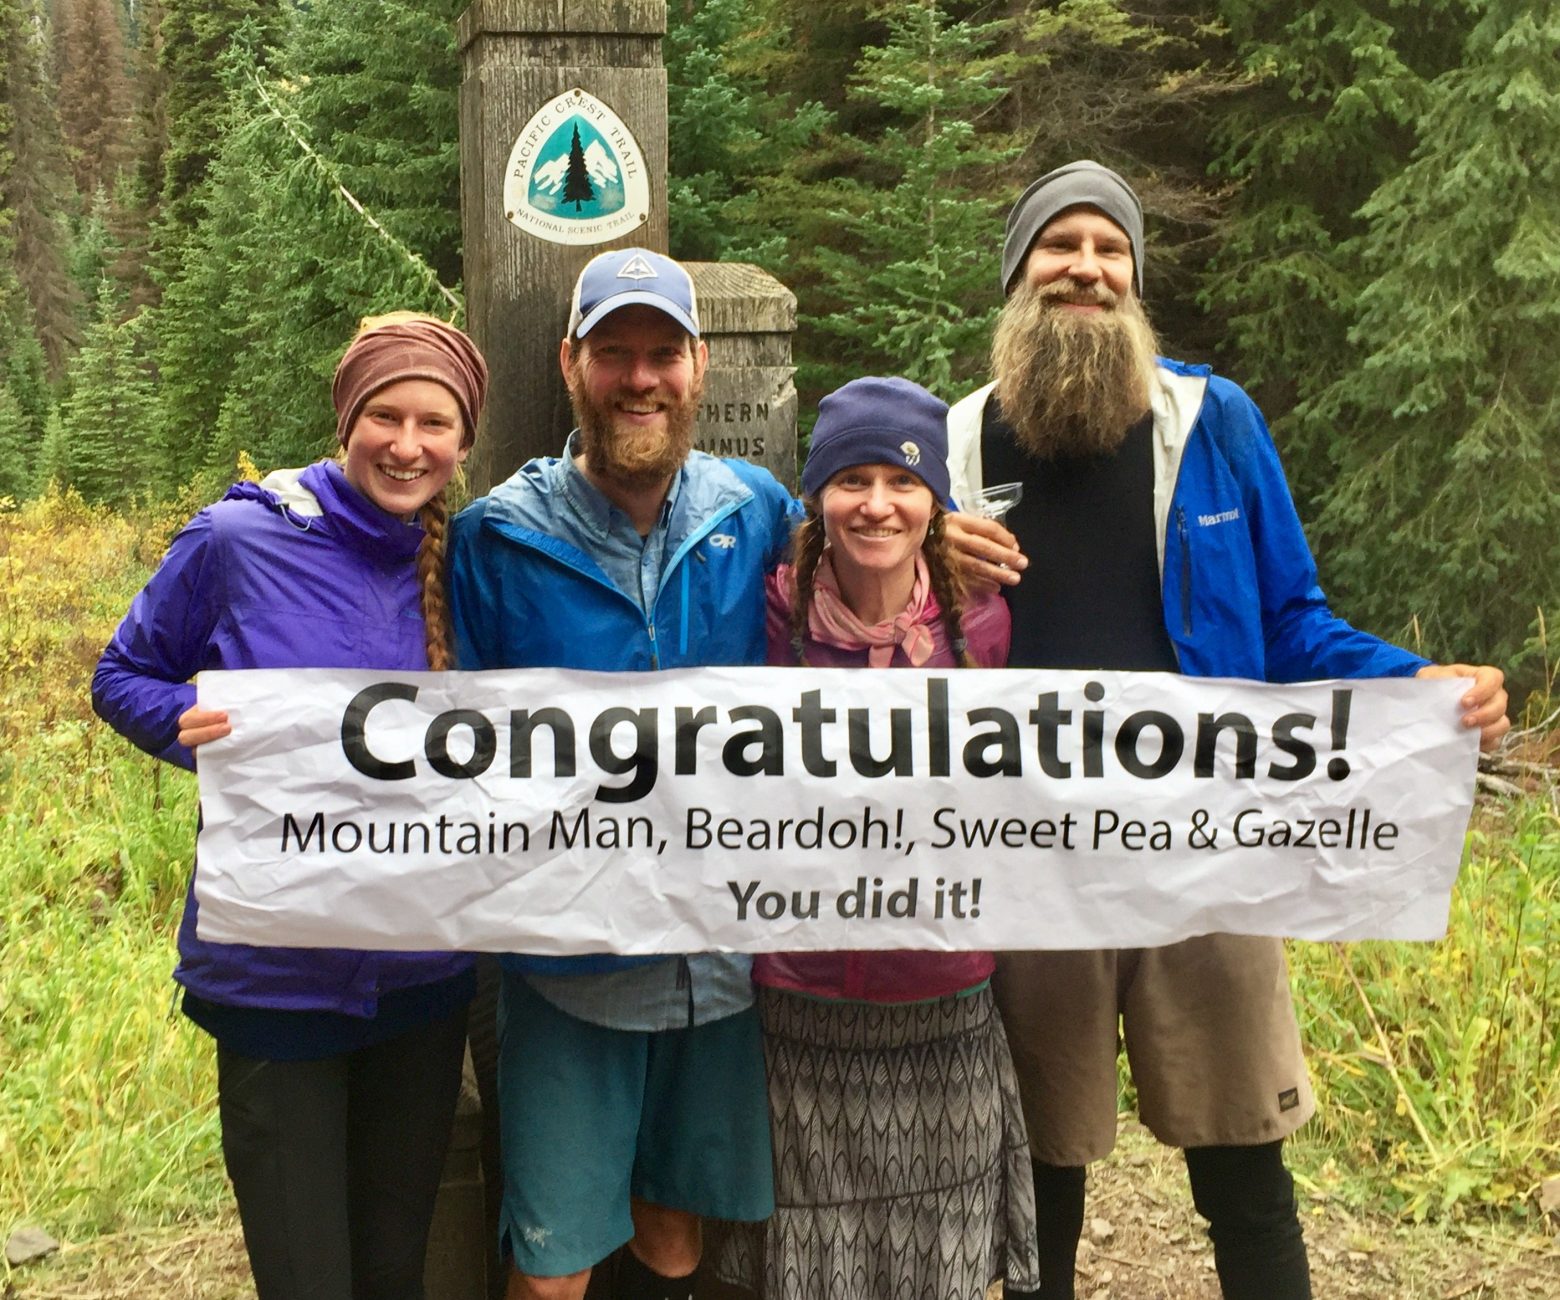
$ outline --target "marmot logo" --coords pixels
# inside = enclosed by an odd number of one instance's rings
[[[906,464],[910,466],[918,465],[921,458],[921,453],[918,445],[911,441],[906,441],[900,445],[899,449],[904,456]]]
[[[711,546],[721,549],[730,549],[734,547],[736,543],[736,536],[725,534],[712,534],[708,539]]]

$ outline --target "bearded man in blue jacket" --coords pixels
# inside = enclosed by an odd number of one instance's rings
[[[1009,213],[1001,270],[1006,301],[993,338],[993,382],[963,399],[948,414],[952,494],[971,503],[985,484],[1022,482],[1022,499],[1003,524],[965,514],[951,516],[948,535],[967,553],[966,578],[1003,584],[1013,613],[1011,667],[1152,670],[1275,681],[1418,675],[1469,677],[1460,718],[1491,748],[1509,726],[1501,672],[1489,667],[1439,666],[1351,627],[1329,611],[1264,418],[1241,388],[1199,366],[1162,359],[1143,307],[1143,217],[1137,195],[1117,172],[1083,160],[1042,176]],[[1279,939],[1212,934],[1149,951],[1011,953],[1000,957],[995,987],[1016,1063],[1033,1157],[1044,1300],[1072,1298],[1076,1250],[1084,1216],[1084,1166],[1108,1154],[1116,1136],[1118,1033],[1126,1046],[1143,1120],[1161,1141],[1184,1149],[1196,1207],[1209,1222],[1222,1291],[1229,1300],[1305,1300],[1311,1295],[1307,1257],[1281,1144],[1314,1110]]]
[[[678,263],[643,248],[600,254],[579,275],[560,359],[577,424],[560,457],[532,460],[453,523],[449,585],[459,664],[465,670],[541,666],[631,671],[765,662],[762,577],[783,555],[789,540],[791,497],[765,470],[692,450],[694,422],[707,361],[692,280]],[[666,958],[504,958],[499,1066],[504,1182],[502,1231],[512,1262],[508,1300],[578,1300],[594,1266],[625,1241],[615,1286],[621,1300],[690,1298],[701,1251],[699,1217],[760,1221],[772,1210],[771,1158],[763,1061],[747,956],[701,954]]]

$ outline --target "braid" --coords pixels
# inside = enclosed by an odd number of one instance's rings
[[[805,502],[807,515],[793,535],[793,550],[792,639],[800,666],[808,666],[804,650],[813,595],[816,570],[824,552],[826,540],[824,527],[815,500],[809,499]]]
[[[448,602],[444,584],[444,566],[449,510],[446,492],[442,489],[420,509],[418,516],[425,533],[417,554],[417,573],[425,630],[427,659],[431,670],[444,672],[453,666],[452,636]]]
[[[950,645],[961,667],[978,667],[968,651],[962,625],[966,593],[963,580],[944,526],[945,511],[939,506],[934,513],[923,548],[933,593],[937,600]]]

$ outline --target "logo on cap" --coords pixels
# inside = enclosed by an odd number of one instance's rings
[[[658,274],[648,263],[642,255],[636,255],[617,272],[617,278],[629,278],[637,281],[649,278],[658,278]]]
[[[917,444],[911,441],[906,441],[901,444],[899,449],[904,457],[907,465],[912,466],[919,464],[921,457],[921,452]]]

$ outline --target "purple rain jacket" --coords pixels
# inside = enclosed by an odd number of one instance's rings
[[[948,996],[978,986],[991,976],[995,965],[993,954],[982,951],[954,952],[889,950],[881,951],[837,951],[757,955],[754,960],[754,983],[821,998],[880,1003],[916,1001]],[[1006,667],[1011,628],[1007,602],[996,592],[969,600],[960,623],[970,656],[979,667]],[[768,662],[771,666],[790,666],[797,663],[792,639],[788,565],[766,578]],[[809,665],[816,667],[866,667],[868,651],[843,649],[808,637],[804,646]],[[934,651],[925,668],[951,667],[957,662],[932,598]],[[896,646],[889,668],[909,666],[903,649]]]
[[[231,487],[223,500],[203,510],[175,537],[160,567],[135,599],[100,660],[91,684],[94,709],[137,747],[192,770],[195,756],[177,742],[177,717],[196,702],[191,677],[202,670],[293,667],[427,670],[427,658],[414,563],[423,530],[377,508],[347,482],[339,465],[326,461]],[[285,1010],[330,1011],[366,1017],[376,1014],[379,994],[449,978],[470,965],[469,955],[254,947],[205,942],[196,933],[197,906],[192,879],[178,938],[180,959],[174,978],[198,996],[219,1004]]]

